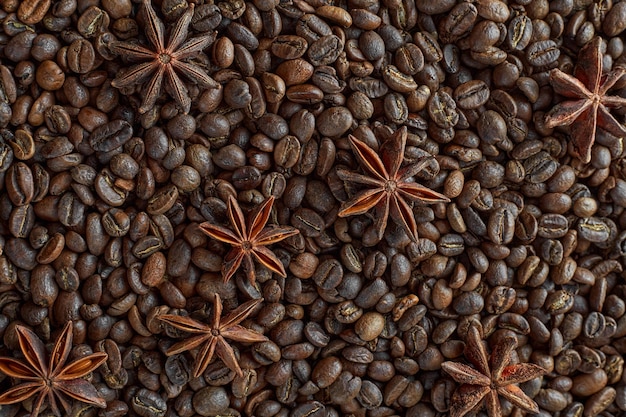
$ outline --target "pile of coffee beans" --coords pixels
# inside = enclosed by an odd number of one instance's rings
[[[573,156],[569,126],[547,128],[545,114],[567,98],[556,94],[549,78],[552,69],[574,75],[580,49],[600,36],[604,72],[626,64],[626,0],[1,0],[0,4],[0,356],[21,356],[15,325],[30,327],[46,343],[53,344],[67,320],[74,323],[73,359],[100,350],[109,360],[88,378],[108,404],[104,410],[74,400],[69,417],[193,417],[197,416],[316,417],[447,416],[458,384],[440,368],[443,361],[469,363],[463,352],[469,326],[479,325],[490,350],[507,336],[516,336],[519,345],[510,361],[542,365],[547,374],[519,385],[539,406],[541,417],[626,416],[626,378],[623,373],[626,350],[626,155],[624,139],[598,128],[589,164]],[[341,206],[367,187],[340,179],[339,169],[369,175],[347,139],[351,134],[375,150],[403,126],[409,130],[402,168],[427,159],[429,163],[410,180],[447,196],[450,202],[429,205],[409,201],[419,228],[414,241],[392,215],[381,240],[372,232],[379,210],[340,218]],[[210,325],[217,293],[224,302],[224,315],[250,299],[264,300],[241,325],[267,336],[268,342],[232,344],[244,376],[237,375],[216,356],[201,377],[191,377],[197,350],[166,356],[169,347],[191,336],[159,321],[162,314],[188,315]],[[227,208],[232,195],[248,218],[271,195],[276,198],[268,224],[295,227],[300,233],[267,247],[285,266],[285,278],[254,261],[256,283],[250,281],[243,266],[225,283],[221,268],[231,245],[211,239],[197,227],[205,221],[233,229]],[[210,46],[183,59],[216,82],[205,88],[183,71],[162,74],[157,102],[140,113],[152,73],[119,87],[143,61],[170,65],[172,30],[194,3],[186,40],[210,35]],[[114,48],[118,41],[136,45],[155,55],[140,62]],[[0,407],[0,417],[28,416],[32,400]],[[501,397],[503,415],[521,416],[525,413]],[[620,78],[609,94],[626,97],[626,77]],[[163,25],[150,25],[144,2],[151,4]],[[19,382],[0,374],[0,394]],[[172,97],[179,94],[192,102],[188,113]],[[626,108],[611,108],[611,113],[623,124]],[[163,51],[155,45],[154,29],[162,31]],[[47,406],[39,416],[53,415]]]

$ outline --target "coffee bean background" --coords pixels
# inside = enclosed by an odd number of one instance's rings
[[[67,320],[74,321],[74,352],[103,351],[110,357],[90,379],[108,405],[101,410],[76,401],[69,416],[97,417],[292,416],[433,417],[447,414],[457,384],[441,370],[442,361],[462,361],[467,327],[479,321],[490,348],[511,334],[519,340],[513,362],[533,362],[548,370],[545,376],[520,385],[539,406],[541,416],[623,416],[626,412],[626,378],[623,373],[626,350],[626,172],[624,140],[598,129],[588,165],[572,156],[567,128],[546,128],[544,116],[560,100],[548,80],[551,68],[573,73],[579,49],[600,35],[605,70],[625,64],[626,1],[577,0],[336,0],[151,0],[167,32],[192,2],[195,6],[187,38],[210,34],[214,40],[205,50],[188,59],[217,81],[215,88],[204,88],[182,75],[192,106],[187,115],[172,98],[166,81],[155,106],[140,114],[145,84],[116,88],[110,83],[133,64],[110,49],[115,40],[149,46],[140,0],[0,0],[0,354],[18,355],[15,325],[31,327],[45,342],[53,342]],[[411,206],[418,225],[418,239],[414,242],[392,218],[381,241],[374,238],[374,213],[339,218],[340,207],[361,189],[338,178],[338,170],[362,171],[347,137],[353,135],[375,150],[401,126],[409,129],[403,167],[433,157],[413,180],[450,198],[450,203]],[[300,233],[270,247],[288,271],[284,278],[255,263],[257,282],[252,286],[242,268],[226,283],[219,272],[229,247],[204,235],[197,226],[206,221],[230,227],[226,204],[232,195],[247,214],[272,195],[276,200],[269,223],[296,227]],[[250,299],[265,299],[243,325],[269,337],[267,342],[234,345],[244,376],[238,376],[217,358],[198,379],[191,377],[195,352],[166,356],[164,351],[187,335],[159,321],[159,314],[195,315],[208,323],[218,293],[227,312]],[[29,401],[0,407],[0,417],[26,416],[33,404]],[[503,400],[503,415],[523,416],[511,403]],[[626,79],[621,78],[611,94],[626,96]],[[0,374],[0,391],[5,392],[14,381]],[[626,109],[612,110],[622,124]]]

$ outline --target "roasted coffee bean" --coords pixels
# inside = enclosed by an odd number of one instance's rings
[[[340,39],[334,35],[326,35],[328,36],[323,36],[311,43],[307,51],[307,55],[310,61],[314,66],[327,65],[334,63],[343,49],[343,45]]]
[[[5,180],[8,196],[12,203],[17,206],[20,206],[28,204],[33,200],[35,188],[33,174],[30,168],[25,164],[21,162],[16,162],[6,173]]]

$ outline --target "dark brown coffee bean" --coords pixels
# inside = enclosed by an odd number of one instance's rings
[[[39,23],[43,19],[51,5],[51,0],[25,0],[21,2],[21,3],[17,11],[17,16],[19,20],[28,25],[33,25]]]
[[[393,90],[402,93],[408,93],[417,89],[418,86],[414,79],[409,75],[403,73],[396,67],[392,65],[388,65],[383,68],[382,72],[383,78],[387,85]]]
[[[319,117],[316,124],[320,133],[326,136],[333,137],[341,136],[343,134],[352,126],[353,120],[352,115],[348,109],[344,107],[333,107],[323,112]]]
[[[8,195],[9,198],[14,205],[19,206],[28,204],[32,201],[34,194],[34,179],[31,169],[25,164],[21,162],[17,162],[8,170],[5,179],[5,183]]]
[[[75,41],[68,47],[67,54],[67,61],[69,69],[77,73],[84,74],[90,71],[93,67],[95,63],[95,51],[92,45],[88,40],[81,39]]]
[[[46,60],[40,64],[38,68],[36,73],[36,77],[38,85],[47,90],[53,91],[60,89],[65,81],[65,74],[61,69],[55,62],[50,60]]]
[[[315,66],[332,64],[336,61],[344,46],[339,38],[334,35],[328,35],[322,37],[310,44],[307,52],[310,62]]]
[[[526,50],[526,58],[531,65],[536,66],[545,66],[550,64],[558,59],[560,55],[560,50],[554,41],[550,40],[543,40],[545,41],[540,41],[530,44]]]
[[[441,90],[434,93],[428,101],[427,109],[432,120],[441,128],[450,128],[455,126],[459,119],[459,115],[456,109],[456,104],[451,96],[444,91]]]
[[[132,137],[133,130],[129,123],[123,120],[119,119],[103,125],[95,129],[91,134],[89,138],[90,145],[95,151],[108,152],[113,150],[123,145]]]
[[[78,32],[83,36],[87,38],[92,38],[101,33],[107,31],[110,21],[109,15],[103,10],[95,6],[90,6],[81,14],[76,25]]]

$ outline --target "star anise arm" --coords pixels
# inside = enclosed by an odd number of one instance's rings
[[[459,387],[453,394],[450,409],[450,417],[461,417],[473,410],[489,392],[490,388],[487,386],[470,385],[464,384]]]
[[[488,376],[483,374],[471,367],[462,363],[448,361],[441,364],[443,370],[447,373],[457,382],[463,384],[486,386],[490,386],[491,380]]]
[[[106,408],[106,402],[99,394],[95,387],[89,382],[81,378],[65,381],[60,384],[56,384],[55,388],[72,398],[81,402],[96,406],[102,408]],[[65,409],[67,404],[66,402],[62,402]],[[60,395],[59,398],[63,398]]]
[[[48,375],[49,371],[48,365],[46,359],[46,350],[43,343],[34,332],[27,328],[19,325],[15,327],[20,348],[25,358],[31,366],[40,376],[44,377]]]
[[[257,260],[264,266],[273,272],[278,274],[283,277],[286,277],[286,272],[282,263],[271,250],[263,246],[256,246],[252,249],[252,253]]]
[[[416,183],[410,183],[405,182],[398,184],[398,192],[401,194],[414,201],[420,201],[424,203],[431,204],[442,202],[448,202],[451,200],[444,195]]]
[[[366,213],[380,202],[385,196],[384,190],[376,188],[377,189],[370,189],[359,192],[355,197],[341,205],[341,209],[338,213],[339,217],[344,217],[362,214]]]
[[[501,406],[497,391],[492,389],[486,396],[485,400],[487,411],[489,417],[502,417],[502,413]]]
[[[218,88],[219,84],[214,79],[209,76],[206,72],[196,65],[186,62],[175,60],[171,62],[173,67],[177,69],[184,74],[188,78],[195,82],[200,86],[204,88]]]
[[[73,339],[73,323],[69,320],[64,327],[59,337],[56,342],[52,351],[49,357],[49,369],[52,377],[56,376],[62,369],[61,366],[67,361],[72,347]]]
[[[146,35],[152,46],[160,52],[164,49],[165,44],[164,39],[165,26],[154,10],[151,4],[151,0],[143,0],[143,12],[145,15],[145,27]]]
[[[188,35],[189,29],[189,25],[193,16],[194,10],[195,5],[191,2],[184,13],[180,16],[170,34],[170,35],[167,47],[167,53],[172,54],[177,50],[180,45],[184,42]]]
[[[199,229],[204,233],[216,240],[232,245],[239,245],[241,242],[241,238],[233,233],[230,229],[217,225],[212,224],[208,222],[204,222],[199,225]]]
[[[54,389],[50,389],[47,396],[48,400],[49,407],[55,416],[60,416],[62,415],[57,404],[57,399],[60,401],[62,406],[68,415],[70,409],[70,405],[68,400],[67,400],[65,395],[60,391]]]
[[[404,151],[406,146],[407,134],[407,128],[404,126],[398,130],[382,144],[379,150],[383,164],[387,169],[390,178],[395,178],[397,175],[404,158]]]
[[[221,298],[221,296],[217,293],[214,294],[214,299],[212,317],[212,321],[211,330],[219,330],[222,321],[221,318],[223,311],[223,304]]]
[[[621,66],[617,66],[608,73],[599,91],[599,95],[604,97],[603,101],[607,106],[605,100],[611,101],[611,99],[615,99],[621,105],[625,105],[622,103],[626,102],[626,98],[618,96],[606,96],[608,92],[617,82],[621,78],[626,74],[626,67]]]
[[[191,350],[197,347],[210,340],[213,336],[209,333],[205,334],[192,337],[183,341],[178,342],[173,345],[166,351],[166,355],[169,356],[175,355],[183,352]]]
[[[598,109],[597,116],[597,121],[598,125],[611,134],[617,137],[622,137],[626,136],[626,127],[621,123],[617,121],[604,105],[600,105]]]
[[[538,413],[539,409],[538,405],[529,397],[516,385],[508,385],[506,386],[498,387],[497,392],[504,397],[510,402],[514,405],[528,412],[533,413]]]
[[[377,178],[373,178],[369,176],[365,175],[339,168],[337,171],[337,175],[341,180],[350,182],[354,183],[367,185],[373,188],[380,188],[384,187],[385,182]]]
[[[510,361],[511,355],[517,346],[517,340],[513,336],[509,337],[506,337],[495,345],[492,351],[491,358],[491,378],[496,381],[500,379],[503,371]]]
[[[161,91],[161,87],[165,70],[165,67],[161,65],[158,65],[156,71],[150,80],[146,88],[146,92],[139,111],[142,114],[148,111],[153,108],[159,96]]]
[[[158,319],[176,328],[188,333],[197,334],[202,334],[210,332],[210,327],[189,317],[185,316],[173,315],[165,314],[160,316],[159,314]]]
[[[187,40],[175,51],[173,51],[172,55],[175,59],[180,60],[190,57],[205,49],[212,44],[215,38],[213,34],[207,34],[191,38]]]
[[[236,372],[240,377],[244,375],[238,363],[236,355],[234,351],[230,345],[225,341],[223,337],[218,337],[216,344],[215,352],[228,368]]]
[[[235,325],[227,328],[221,331],[222,336],[227,339],[246,343],[261,342],[270,340],[266,336],[251,330],[239,325]]]
[[[545,374],[546,370],[539,365],[528,363],[521,363],[508,366],[505,367],[497,378],[494,375],[494,379],[498,384],[507,385],[525,382],[541,376]]]
[[[256,272],[255,268],[254,261],[255,256],[253,255],[251,250],[245,254],[242,261],[247,280],[254,286],[256,282]]]
[[[603,62],[602,64],[603,56],[601,49],[602,39],[597,35],[580,50],[577,64],[574,69],[574,76],[584,84],[587,88],[595,93],[598,92],[602,76]]]
[[[86,356],[79,358],[63,368],[56,377],[57,380],[66,381],[80,378],[94,371],[107,360],[108,356],[105,352],[97,352]]]
[[[390,211],[392,218],[396,219],[396,222],[402,226],[409,235],[412,240],[417,241],[418,236],[417,229],[417,224],[412,210],[402,197],[394,194],[390,199]]]
[[[129,58],[131,60],[154,60],[155,56],[154,52],[140,45],[128,42],[112,41],[109,47],[113,53]],[[158,63],[155,60],[154,63]]]
[[[389,172],[376,152],[366,144],[350,134],[349,141],[352,149],[363,168],[372,175],[383,181],[384,181],[390,178]]]
[[[545,121],[547,128],[553,128],[559,126],[567,126],[578,120],[586,112],[590,111],[592,103],[590,100],[576,100],[574,101],[564,101],[558,104],[554,107],[546,114]]]
[[[184,83],[176,73],[171,65],[167,65],[165,68],[166,82],[170,89],[170,93],[176,102],[180,107],[186,115],[188,113],[191,107],[191,99],[189,96],[187,88]]]
[[[240,266],[244,259],[244,258],[248,257],[240,247],[236,247],[229,251],[225,257],[222,266],[221,270],[224,282],[227,282],[235,273]]]
[[[245,218],[237,200],[233,196],[229,196],[228,203],[228,214],[230,222],[234,229],[236,234],[243,240],[248,240],[248,232],[246,223]]]
[[[217,343],[217,337],[211,336],[207,343],[203,344],[196,357],[194,366],[193,373],[194,378],[201,376],[208,366],[213,358],[215,351]]]
[[[47,387],[41,391],[37,397],[33,404],[31,413],[31,417],[37,417],[41,408],[46,397],[49,397],[49,401],[53,410],[56,405],[54,398],[51,396],[53,395],[49,387]],[[60,415],[57,408],[56,410],[56,416]],[[50,396],[52,398],[50,401]]]
[[[597,108],[589,107],[581,114],[580,118],[577,122],[576,128],[571,130],[572,143],[574,155],[580,158],[583,162],[588,163],[591,159],[591,154],[592,146],[595,140],[595,136],[597,127],[597,121],[598,113]]]
[[[558,69],[554,69],[550,71],[550,82],[555,92],[562,96],[573,99],[590,99],[592,96],[592,92],[587,88],[583,82],[577,78]]]
[[[283,240],[289,237],[294,235],[299,234],[299,230],[292,227],[286,227],[270,225],[264,228],[256,237],[254,241],[258,245],[266,246]]]
[[[6,357],[0,357],[0,372],[1,372],[8,376],[24,380],[39,380],[42,376],[40,372],[21,362],[15,359]]]
[[[464,351],[464,353],[468,360],[484,375],[490,375],[489,362],[485,347],[482,342],[482,338],[480,332],[476,326],[472,325],[468,330],[466,345]]]
[[[434,158],[435,157],[425,157],[414,163],[401,168],[398,172],[397,176],[400,180],[400,182],[405,182],[406,180],[427,168]]]
[[[42,391],[46,386],[41,382],[26,382],[22,383],[10,388],[6,391],[0,395],[0,405],[4,405],[13,404],[25,401],[27,399],[37,394]]]
[[[270,196],[254,211],[250,219],[249,224],[249,234],[250,240],[255,240],[257,236],[261,233],[269,219],[274,202],[274,197]]]
[[[263,303],[263,299],[253,299],[255,300],[250,300],[240,305],[232,311],[225,317],[220,321],[220,330],[227,329],[232,326],[237,325],[247,318],[262,301]]]
[[[372,213],[373,225],[373,229],[376,234],[376,238],[379,242],[384,237],[384,233],[386,229],[389,217],[390,209],[390,197],[386,194],[383,199],[379,203],[374,206]],[[401,222],[401,219],[396,221]]]
[[[151,61],[139,64],[138,64],[130,68],[127,72],[123,72],[121,75],[114,79],[111,83],[112,86],[118,88],[122,88],[141,83],[147,79],[157,70],[158,66],[157,61]]]

